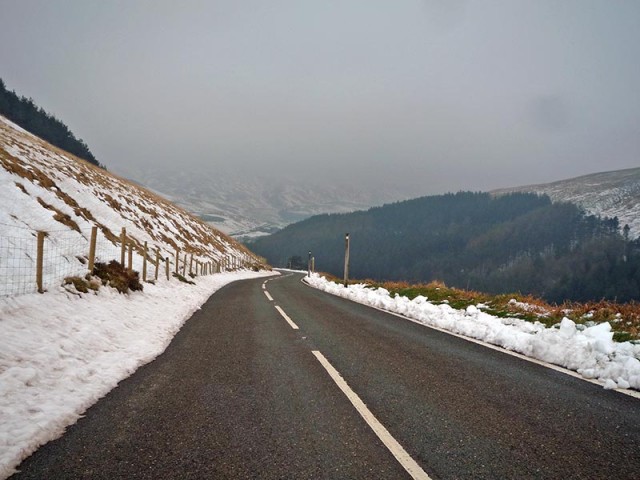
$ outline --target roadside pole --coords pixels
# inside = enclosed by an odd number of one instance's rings
[[[349,258],[350,242],[349,233],[345,233],[345,249],[344,272],[344,284],[345,288],[346,288],[348,284],[349,270]]]

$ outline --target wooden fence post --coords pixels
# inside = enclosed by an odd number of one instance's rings
[[[125,259],[126,239],[126,229],[124,226],[121,231],[121,264],[124,268],[125,264]]]
[[[187,254],[185,251],[184,255],[183,260],[182,272],[183,276],[186,276],[186,270]]]
[[[190,256],[189,271],[189,275],[192,276],[193,276],[193,263],[194,259],[193,256],[193,252]]]
[[[133,268],[132,269],[133,251],[133,244],[131,241],[128,246],[128,259],[127,268],[129,272],[131,272]]]
[[[154,277],[157,282],[158,279],[159,270],[160,256],[160,252],[159,247],[156,247],[156,256],[155,273],[155,277]]]
[[[169,257],[166,257],[165,261],[166,275],[167,280],[170,280],[170,266]]]
[[[178,274],[179,272],[179,255],[180,251],[177,247],[176,249],[175,267],[175,273]]]
[[[37,231],[37,247],[36,270],[36,278],[37,290],[40,294],[44,292],[43,285],[43,264],[44,244],[45,232],[41,231]]]
[[[93,226],[92,228],[90,240],[90,247],[89,252],[88,267],[89,273],[92,273],[94,268],[97,237],[97,226]]]
[[[147,250],[148,246],[147,245],[147,241],[144,242],[143,253],[143,282],[146,282],[147,276]]]

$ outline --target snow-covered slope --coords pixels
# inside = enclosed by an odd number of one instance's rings
[[[605,217],[618,217],[621,227],[628,223],[630,229],[630,233],[633,238],[640,236],[640,168],[629,169],[592,174],[546,184],[524,186],[497,190],[491,193],[500,194],[512,192],[534,192],[548,195],[554,201],[558,201],[574,203],[585,209],[588,213]]]
[[[8,244],[15,244],[21,239],[31,239],[36,231],[47,231],[47,249],[56,249],[69,265],[83,269],[82,251],[86,257],[86,248],[78,252],[78,245],[87,246],[92,226],[99,226],[99,244],[105,248],[98,252],[106,255],[104,249],[116,248],[122,227],[126,228],[127,237],[135,246],[137,264],[141,261],[142,244],[147,241],[149,250],[154,252],[158,248],[162,257],[174,258],[176,249],[194,255],[197,260],[219,262],[224,258],[232,257],[255,262],[257,258],[240,244],[161,197],[72,156],[28,133],[4,118],[0,118],[0,238],[9,239]],[[0,274],[16,265],[33,264],[34,251],[26,250],[22,259],[6,259],[7,255],[0,256]]]

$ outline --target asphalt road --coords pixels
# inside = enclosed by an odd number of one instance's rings
[[[163,355],[131,376],[95,405],[59,439],[44,446],[22,464],[13,479],[149,479],[172,478],[212,479],[257,478],[305,479],[410,478],[406,470],[367,423],[318,359],[318,351],[336,370],[408,456],[433,479],[483,478],[640,479],[640,401],[543,367],[307,287],[297,273],[267,280],[261,279],[232,283],[215,294],[185,325]],[[288,322],[275,306],[279,306],[292,323]]]

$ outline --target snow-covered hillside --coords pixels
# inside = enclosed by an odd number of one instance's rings
[[[632,239],[640,235],[640,168],[630,169],[592,174],[546,184],[533,185],[495,190],[492,194],[502,194],[512,192],[533,192],[547,195],[554,201],[569,202],[579,205],[589,213],[603,217],[618,217],[621,227],[628,223]]]
[[[4,118],[0,117],[0,211],[1,237],[17,239],[31,236],[34,231],[46,231],[48,245],[64,249],[61,254],[67,257],[70,264],[75,263],[71,257],[79,255],[71,246],[88,242],[91,227],[98,226],[103,245],[117,244],[122,228],[126,228],[126,234],[139,254],[145,241],[152,252],[159,248],[162,257],[175,257],[176,249],[193,254],[202,262],[213,260],[219,263],[225,258],[240,258],[246,261],[258,261],[256,257],[240,244],[157,195],[74,157],[54,147],[21,129]],[[68,244],[68,251],[63,251]]]
[[[162,353],[181,326],[213,292],[231,281],[270,274],[236,267],[256,265],[260,260],[244,247],[163,199],[55,148],[0,117],[0,480],[9,477],[19,463],[42,444],[61,435],[90,406],[138,368]],[[201,261],[219,264],[223,272],[189,277],[193,284],[166,277],[164,268],[156,281],[143,283],[143,290],[124,294],[105,286],[83,294],[70,285],[61,285],[66,275],[86,275],[88,248],[92,226],[98,226],[97,261],[120,260],[119,234],[123,226],[136,252],[132,256],[133,267],[140,272],[142,265],[141,246],[147,241],[150,252],[148,278],[154,279],[153,259],[157,248],[161,256],[170,258],[173,272],[176,247]],[[35,293],[36,231],[46,231],[44,245],[44,294]],[[191,267],[190,258],[183,272],[187,277]]]

